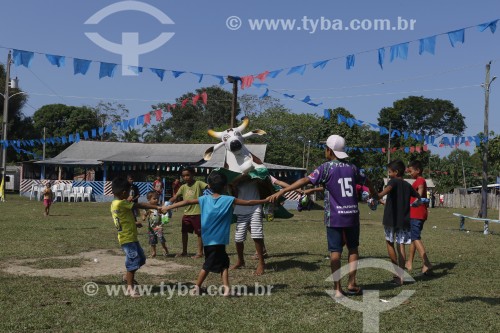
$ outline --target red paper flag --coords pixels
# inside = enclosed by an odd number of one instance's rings
[[[382,152],[385,153],[386,152],[386,148],[382,148]]]
[[[415,148],[416,147],[412,146],[410,148],[410,153],[411,153],[415,152]]]
[[[424,151],[428,151],[428,145],[424,145],[423,149]]]
[[[205,90],[201,95],[201,96],[203,103],[203,104],[207,105],[208,96]]]
[[[155,111],[156,117],[156,121],[161,121],[162,119],[162,111],[163,110],[159,109]]]
[[[420,153],[421,151],[421,147],[419,146],[417,146],[415,147],[417,152]]]
[[[195,95],[197,96],[193,96],[192,101],[193,105],[196,105],[197,101],[199,100],[201,96],[199,95]]]
[[[465,146],[470,146],[470,142],[468,140],[466,141],[465,142]]]
[[[171,112],[171,105],[169,104],[167,104],[167,111],[170,112]]]
[[[183,100],[181,104],[181,107],[185,107],[186,103],[187,105],[188,99],[189,98],[187,98]]]
[[[145,124],[150,124],[150,117],[151,117],[150,113],[148,113],[144,115],[144,120]]]
[[[175,109],[177,105],[177,104],[174,104],[170,106],[172,107],[170,108]]]
[[[254,78],[251,74],[250,76],[247,76],[241,77],[241,88],[242,90],[248,87],[251,87],[252,83],[253,85]]]
[[[256,78],[260,80],[261,82],[264,81],[269,73],[270,72],[266,70],[266,71],[257,75]]]

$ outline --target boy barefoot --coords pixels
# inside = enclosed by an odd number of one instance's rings
[[[46,187],[43,192],[44,215],[47,216],[49,216],[50,207],[52,203],[53,193],[51,189],[51,185],[49,181],[46,185]]]
[[[414,190],[410,184],[403,179],[405,171],[405,164],[400,160],[395,160],[388,164],[388,172],[390,180],[384,190],[378,194],[377,200],[387,195],[384,211],[383,220],[387,250],[391,261],[396,266],[397,276],[393,276],[393,284],[402,285],[404,281],[404,272],[406,257],[405,244],[411,244],[410,223],[410,196],[420,199],[420,195]],[[395,241],[398,245],[396,250],[394,245]]]
[[[423,262],[422,271],[424,275],[430,274],[430,270],[432,269],[432,265],[429,260],[423,243],[421,239],[421,231],[428,216],[427,205],[421,205],[417,207],[410,206],[410,213],[411,235],[411,241],[409,257],[406,263],[406,268],[411,271],[416,250],[419,254]],[[422,177],[423,166],[419,160],[410,162],[408,169],[409,173],[414,180],[412,186],[422,198],[425,198],[427,194],[427,188],[425,178]],[[412,204],[417,199],[412,196],[410,203]]]
[[[327,241],[330,254],[330,260],[331,270],[335,277],[340,276],[341,258],[344,242],[344,237],[348,252],[349,272],[348,287],[346,292],[342,291],[340,280],[334,281],[335,297],[341,297],[345,295],[362,295],[362,289],[357,284],[356,279],[357,263],[359,256],[358,252],[360,228],[358,201],[355,189],[357,184],[367,184],[372,194],[377,193],[367,178],[361,173],[357,167],[344,161],[348,156],[345,152],[345,140],[339,135],[330,135],[326,142],[325,156],[329,161],[316,168],[310,175],[299,180],[271,196],[270,200],[274,202],[286,192],[298,189],[308,184],[322,185],[321,191],[325,191],[325,220]]]
[[[163,231],[163,227],[161,219],[161,216],[158,212],[158,208],[153,210],[146,210],[142,220],[147,221],[148,225],[148,240],[151,248],[151,252],[150,257],[152,258],[156,257],[156,246],[159,240],[163,250],[163,255],[167,256],[169,253]],[[155,191],[151,191],[147,193],[148,203],[158,207],[159,201],[159,194]]]
[[[134,284],[134,280],[135,272],[146,262],[146,258],[142,249],[138,241],[137,228],[143,225],[136,222],[133,209],[158,209],[158,206],[149,204],[131,202],[126,199],[129,197],[130,188],[131,184],[124,178],[119,177],[112,180],[112,190],[115,197],[111,205],[111,212],[115,226],[118,232],[118,240],[126,256],[125,264],[127,272],[124,278],[127,284],[127,295],[134,297],[141,296],[135,291]]]
[[[224,296],[230,296],[229,276],[228,272],[229,266],[229,258],[226,252],[226,246],[229,242],[230,225],[231,223],[234,205],[240,205],[251,206],[261,204],[267,202],[266,200],[244,200],[238,199],[232,196],[224,195],[226,191],[227,179],[224,174],[215,171],[210,174],[208,179],[208,183],[213,193],[212,195],[205,195],[195,199],[185,200],[163,208],[165,210],[169,210],[189,205],[199,205],[201,209],[201,235],[204,246],[205,261],[202,268],[199,273],[196,285],[198,293],[204,281],[210,272],[216,273],[220,273],[224,287]]]

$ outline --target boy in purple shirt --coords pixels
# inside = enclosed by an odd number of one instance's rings
[[[339,135],[330,135],[326,142],[325,156],[329,161],[321,165],[308,176],[301,179],[271,196],[270,200],[275,201],[286,192],[300,188],[310,183],[314,185],[320,185],[324,188],[325,200],[324,204],[325,210],[325,221],[328,245],[330,256],[332,272],[340,277],[341,257],[344,239],[348,249],[349,276],[347,293],[342,290],[340,280],[334,276],[335,297],[341,297],[345,295],[362,295],[362,289],[356,284],[356,270],[357,266],[360,226],[357,194],[356,189],[357,184],[363,185],[366,183],[373,195],[377,193],[369,181],[359,170],[356,166],[343,161],[348,156],[345,152],[345,140]]]

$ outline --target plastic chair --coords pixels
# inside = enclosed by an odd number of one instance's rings
[[[93,191],[92,187],[88,186],[86,187],[85,186],[83,197],[83,201],[85,201],[86,197],[90,203],[91,200],[92,194],[92,189]]]
[[[64,190],[63,193],[63,201],[68,200],[68,203],[70,200],[70,196],[72,192],[72,184],[65,184]]]
[[[31,185],[30,195],[30,199],[31,201],[33,196],[34,196],[36,200],[38,193],[39,189],[38,185],[34,184]]]
[[[82,186],[80,187],[76,187],[76,197],[75,201],[79,201],[79,199],[82,203],[84,200],[83,201],[84,196],[84,192],[85,188]]]
[[[53,193],[53,200],[54,202],[57,201],[57,198],[60,197],[62,201],[62,192],[59,193],[58,191],[58,187],[57,185],[53,185],[51,188],[51,189]]]
[[[73,202],[76,202],[77,199],[78,187],[72,187],[72,189],[69,194],[68,202],[71,202],[72,197],[73,198]]]

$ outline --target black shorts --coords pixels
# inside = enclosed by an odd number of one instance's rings
[[[227,256],[225,245],[212,245],[208,246],[204,246],[205,260],[203,267],[204,270],[209,272],[216,273],[220,273],[229,268],[229,263],[230,263],[228,255]]]
[[[343,246],[346,245],[349,250],[355,249],[359,246],[360,226],[358,225],[353,227],[327,227],[327,236],[328,248],[329,252],[338,252],[342,253]]]

